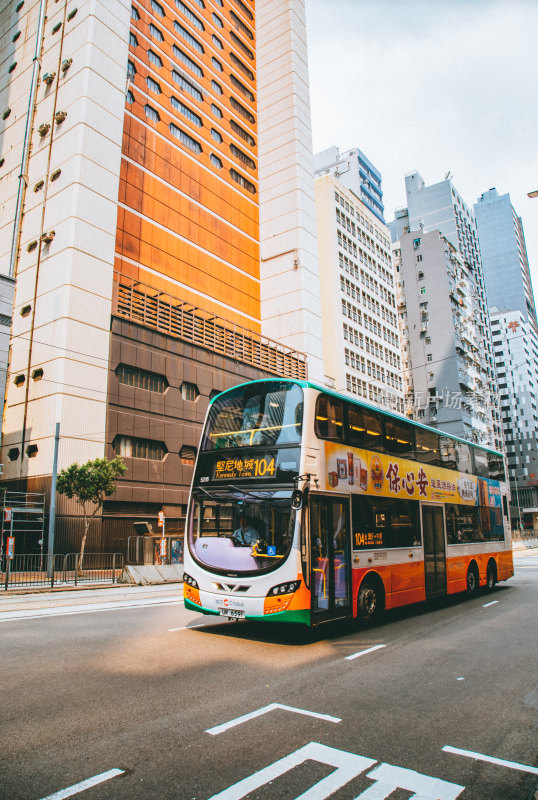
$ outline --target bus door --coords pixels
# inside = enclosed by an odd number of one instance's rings
[[[312,611],[315,619],[324,619],[348,616],[351,612],[351,559],[350,544],[349,499],[310,495],[310,525],[312,577],[311,575]]]
[[[424,552],[425,586],[425,593],[427,598],[446,593],[446,556],[444,514],[444,505],[422,504],[421,508],[422,518],[422,528]]]

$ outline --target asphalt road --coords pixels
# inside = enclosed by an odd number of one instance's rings
[[[537,786],[538,702],[536,644],[538,637],[538,550],[516,556],[516,577],[498,587],[495,593],[392,612],[377,627],[364,631],[349,623],[309,631],[213,620],[184,610],[176,586],[0,599],[0,799],[5,800],[59,800],[64,797],[199,800],[323,800],[331,795],[336,800],[449,800],[532,800]]]

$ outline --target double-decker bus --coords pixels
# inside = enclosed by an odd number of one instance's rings
[[[185,608],[233,619],[267,620],[315,625],[323,621],[352,617],[370,622],[379,612],[446,594],[489,588],[513,575],[507,495],[502,455],[303,380],[264,380],[241,384],[215,397],[208,410],[194,472],[186,526],[184,592]]]

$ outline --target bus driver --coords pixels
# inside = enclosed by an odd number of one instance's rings
[[[236,529],[232,535],[232,541],[235,546],[253,546],[260,537],[257,530],[249,524],[247,518],[243,514],[240,518],[240,526]]]

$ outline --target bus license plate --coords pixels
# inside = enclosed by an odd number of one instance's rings
[[[234,609],[222,608],[222,606],[219,610],[221,616],[226,616],[230,618],[244,618],[245,614],[244,610]]]

